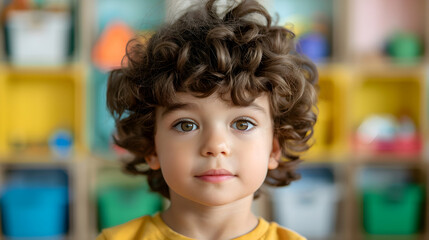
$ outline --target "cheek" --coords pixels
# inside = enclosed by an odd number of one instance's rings
[[[156,147],[158,159],[159,160],[163,175],[167,183],[173,181],[176,179],[180,179],[180,176],[189,172],[192,168],[192,161],[191,163],[193,149],[189,146],[184,146],[184,143],[179,141],[170,141],[160,138],[156,140]]]
[[[267,164],[262,161],[252,161],[254,162],[249,162],[245,164],[243,168],[242,167],[243,174],[240,174],[242,180],[245,184],[247,190],[251,192],[254,192],[262,186],[265,180],[267,173],[268,169]],[[261,160],[263,159],[258,159]]]
[[[244,150],[240,151],[240,155],[239,160],[240,158],[241,169],[245,175],[247,180],[250,181],[255,182],[255,184],[262,184],[266,176],[268,169],[268,164],[271,150],[271,146],[269,141],[259,141],[261,142],[256,142],[248,147],[248,150]]]

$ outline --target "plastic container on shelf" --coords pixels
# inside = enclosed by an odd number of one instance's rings
[[[2,191],[1,205],[2,213],[2,230],[5,237],[12,239],[19,238],[38,239],[42,238],[53,239],[60,239],[66,235],[68,230],[69,214],[69,190],[67,184],[67,176],[62,170],[21,170],[11,172]]]
[[[69,49],[71,22],[71,15],[67,12],[57,12],[30,10],[22,10],[18,11],[11,11],[8,17],[6,25],[8,32],[7,36],[9,36],[8,42],[10,47],[10,58],[12,63],[18,65],[60,65],[66,62]]]
[[[406,156],[417,156],[421,154],[425,125],[424,116],[421,110],[424,108],[424,92],[422,91],[425,85],[419,70],[417,69],[401,72],[402,71],[395,72],[395,68],[390,69],[386,68],[386,72],[382,71],[363,71],[357,74],[357,80],[350,87],[354,89],[351,97],[350,108],[354,110],[350,112],[350,123],[353,129],[350,138],[354,152],[360,155],[391,154]],[[407,98],[407,102],[402,100]]]
[[[72,152],[73,142],[73,137],[71,132],[65,129],[60,129],[55,132],[51,136],[49,140],[49,146],[51,150],[52,153],[56,156],[62,159],[65,159],[71,156]]]
[[[310,32],[305,34],[299,38],[298,43],[297,49],[299,53],[303,54],[309,58],[316,63],[321,63],[326,62],[326,60],[329,56],[329,45],[327,37],[322,34],[315,32]]]
[[[390,37],[387,41],[387,51],[388,55],[392,57],[396,60],[403,63],[412,63],[416,62],[423,52],[423,46],[420,39],[416,34],[404,32],[397,32]]]
[[[135,35],[134,30],[125,23],[121,21],[112,21],[106,27],[97,41],[94,46],[92,53],[92,60],[95,66],[104,71],[107,72],[114,69],[120,68],[122,64],[126,65],[126,61],[123,62],[126,52],[127,44]]]
[[[151,192],[146,182],[146,178],[142,177],[133,177],[127,176],[120,172],[115,170],[111,171],[105,171],[101,173],[98,179],[99,183],[97,187],[98,217],[98,226],[100,230],[109,227],[115,226],[145,215],[151,215],[161,210],[163,203],[163,199],[159,194]]]
[[[113,186],[112,187],[108,187],[99,190],[98,197],[99,225],[100,229],[115,226],[145,215],[151,215],[161,210],[162,208],[162,201],[161,197],[154,193],[149,192],[148,189],[141,186],[128,187],[124,186]]]
[[[283,226],[298,232],[306,237],[322,238],[326,238],[332,235],[335,230],[335,226],[337,211],[338,190],[330,177],[326,172],[315,169],[310,169],[310,171],[302,174],[303,178],[297,182],[285,187],[271,189],[272,194],[273,212],[274,220]]]
[[[424,192],[421,186],[414,184],[404,184],[402,185],[392,186],[381,189],[368,188],[363,190],[363,221],[366,232],[370,234],[389,235],[397,235],[416,234],[419,230],[424,199]]]
[[[369,152],[378,153],[391,152],[399,154],[414,154],[421,151],[422,140],[416,130],[414,122],[407,116],[403,116],[398,119],[392,115],[388,114],[378,114],[376,115],[371,115],[364,120],[357,130],[356,136],[354,140],[354,146],[356,150],[366,150]]]
[[[68,178],[67,174],[64,170],[58,169],[42,169],[38,170],[30,169],[22,169],[20,170],[14,170],[8,171],[8,174],[6,178],[6,184],[17,186],[18,185],[22,186],[23,185],[28,186],[26,185],[33,186],[68,186]]]

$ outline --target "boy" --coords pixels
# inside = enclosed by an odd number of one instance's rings
[[[108,107],[115,118],[118,133],[115,142],[135,155],[134,160],[126,164],[126,169],[131,173],[147,175],[150,188],[171,200],[168,209],[153,216],[144,216],[119,226],[105,230],[99,235],[98,240],[189,239],[305,239],[296,233],[252,215],[251,204],[263,182],[275,186],[284,186],[299,178],[294,172],[300,153],[308,149],[308,141],[311,137],[316,118],[314,111],[317,96],[313,85],[317,79],[317,71],[312,63],[295,53],[293,40],[294,34],[285,28],[271,26],[271,18],[265,9],[255,1],[246,0],[228,9],[223,15],[217,13],[216,0],[209,0],[204,8],[188,11],[173,23],[163,27],[144,45],[137,41],[132,41],[127,51],[127,66],[112,72],[108,83],[107,98]],[[263,17],[264,22],[255,20],[255,16]]]

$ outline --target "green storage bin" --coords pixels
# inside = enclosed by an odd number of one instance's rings
[[[100,230],[106,228],[121,224],[144,215],[151,215],[161,210],[162,208],[162,200],[159,195],[149,192],[148,189],[141,187],[123,187],[113,186],[100,190],[98,203],[99,209],[99,224]]]
[[[106,172],[99,177],[100,184],[98,185],[97,194],[99,226],[99,230],[121,224],[144,215],[152,215],[162,209],[163,199],[158,193],[151,192],[147,183],[146,178],[142,177],[132,177],[121,174],[123,173],[112,171],[104,171]]]
[[[363,215],[364,227],[367,233],[371,234],[386,235],[409,235],[417,233],[419,229],[421,218],[421,214],[424,195],[423,187],[413,184],[406,185],[386,188],[381,190],[367,189],[363,191]]]

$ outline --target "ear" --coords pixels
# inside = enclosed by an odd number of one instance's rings
[[[271,151],[268,165],[268,169],[272,170],[277,168],[278,167],[281,156],[281,148],[277,137],[273,137],[272,151]]]
[[[145,160],[149,166],[152,170],[156,170],[160,169],[160,165],[158,157],[156,153],[154,153],[145,157]]]

